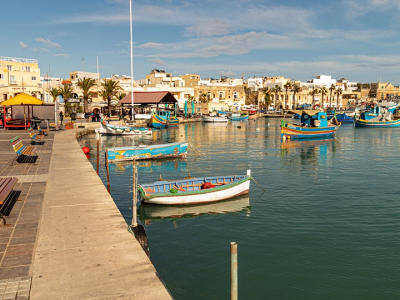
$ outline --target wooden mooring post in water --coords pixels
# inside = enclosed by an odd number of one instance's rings
[[[133,215],[131,224],[129,227],[130,231],[132,232],[136,239],[139,243],[148,256],[150,256],[148,241],[147,235],[146,234],[145,229],[142,224],[138,224],[137,219],[137,191],[138,177],[137,170],[136,161],[134,158],[133,163],[133,202],[132,209]]]
[[[237,300],[238,298],[238,269],[237,250],[237,243],[235,242],[231,242],[230,246],[231,266],[231,300]]]
[[[110,190],[110,186],[109,171],[108,155],[107,151],[105,151],[105,163],[106,169],[107,185],[107,189],[109,193],[110,194],[111,194]]]
[[[99,173],[99,151],[100,153],[99,149],[99,145],[100,135],[99,133],[96,134],[97,144],[97,159],[96,170],[98,176]]]

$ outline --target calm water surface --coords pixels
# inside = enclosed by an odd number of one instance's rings
[[[355,128],[351,125],[342,125],[335,139],[303,142],[292,141],[281,143],[278,118],[225,124],[181,124],[178,128],[158,131],[153,137],[102,137],[102,147],[138,143],[190,141],[187,159],[156,162],[140,162],[139,167],[139,183],[149,183],[160,179],[179,179],[190,175],[196,177],[212,175],[243,174],[250,168],[254,178],[265,191],[252,181],[249,196],[211,205],[184,207],[138,206],[139,217],[148,235],[152,262],[175,299],[230,299],[230,241],[238,241],[239,285],[239,299],[400,299],[400,230],[399,169],[400,129],[381,129]],[[112,196],[127,222],[132,222],[132,163],[110,164]],[[89,136],[80,144],[90,146],[95,155],[95,136]],[[104,182],[104,168],[100,174]],[[95,156],[91,160],[95,165]]]

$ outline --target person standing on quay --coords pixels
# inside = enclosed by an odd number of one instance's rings
[[[62,126],[63,124],[62,125],[63,121],[63,113],[61,110],[59,114],[60,115],[61,127],[62,130]]]

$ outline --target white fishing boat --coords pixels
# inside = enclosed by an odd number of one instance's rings
[[[210,116],[202,115],[201,117],[201,121],[204,122],[221,123],[228,122],[229,120],[227,116],[226,115],[218,116]]]
[[[108,124],[105,120],[102,120],[101,125],[101,127],[96,129],[96,133],[99,133],[103,135],[151,135],[152,133],[152,128],[124,126]]]
[[[210,203],[233,198],[234,196],[245,195],[249,193],[251,175],[251,171],[249,169],[245,175],[214,176],[210,177],[192,178],[174,181],[160,181],[150,184],[137,185],[141,201],[150,204],[173,205],[202,204]]]

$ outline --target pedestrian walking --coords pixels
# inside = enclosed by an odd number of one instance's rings
[[[62,111],[61,110],[59,114],[61,123],[61,128],[62,130],[63,122],[63,118],[64,116]]]

